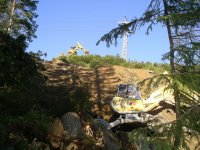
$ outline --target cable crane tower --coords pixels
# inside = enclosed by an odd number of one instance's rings
[[[128,34],[131,32],[129,31],[125,31],[123,34],[122,41],[122,45],[121,58],[126,59],[124,60],[128,61]],[[122,25],[130,23],[127,21],[126,15],[125,18],[122,22],[118,22],[119,25]]]

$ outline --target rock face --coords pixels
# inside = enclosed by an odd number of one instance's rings
[[[79,118],[77,114],[73,112],[69,112],[65,114],[62,117],[63,126],[65,131],[65,135],[67,136],[71,136],[68,138],[73,139],[84,139],[84,132],[81,125]]]
[[[120,149],[120,145],[118,140],[115,136],[111,130],[107,129],[108,125],[109,124],[105,121],[101,119],[96,119],[95,122],[96,127],[98,130],[99,131],[102,133],[102,138],[104,146],[105,149],[108,150],[118,150]]]
[[[113,135],[112,131],[107,131],[105,132],[104,130],[104,140],[105,146],[103,147],[107,150],[120,150],[120,146],[119,142],[115,136]]]

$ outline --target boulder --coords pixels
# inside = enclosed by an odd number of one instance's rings
[[[65,133],[64,134],[68,136],[71,136],[66,138],[74,139],[80,139],[80,140],[84,139],[84,133],[80,120],[78,116],[75,112],[69,112],[65,114],[62,117],[63,126],[65,131]]]

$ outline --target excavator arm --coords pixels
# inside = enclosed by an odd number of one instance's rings
[[[81,44],[77,42],[77,43],[74,47],[70,47],[72,48],[68,50],[68,55],[77,55],[78,50],[82,50],[86,56],[87,55],[89,54],[89,51],[82,46],[84,45],[81,45]]]

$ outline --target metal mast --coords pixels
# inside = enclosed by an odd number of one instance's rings
[[[126,59],[124,60],[128,61],[128,36],[129,32],[127,31],[126,30],[123,34],[122,41],[123,41],[122,46],[121,58]],[[128,23],[126,16],[124,20],[125,21],[119,22],[118,23],[119,25],[128,24],[129,22]]]

